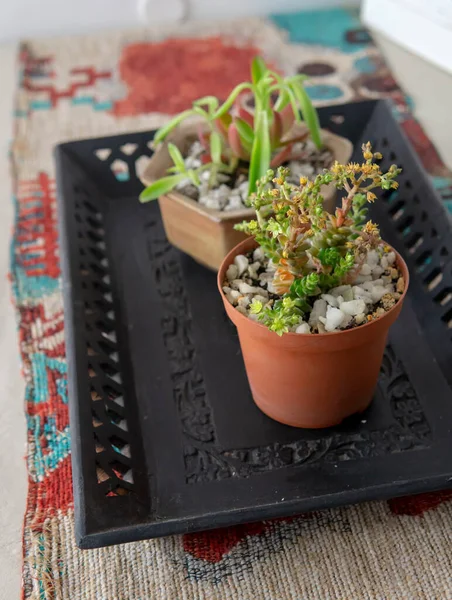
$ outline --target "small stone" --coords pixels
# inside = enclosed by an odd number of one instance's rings
[[[372,279],[372,275],[358,275],[355,280],[356,283],[360,284],[371,281]]]
[[[273,279],[274,274],[272,273],[266,272],[259,274],[259,280],[261,285],[265,285],[271,282]]]
[[[389,272],[390,277],[394,280],[398,279],[399,275],[399,273],[398,269],[394,268],[391,268]]]
[[[263,248],[259,247],[255,249],[253,253],[253,261],[261,263],[264,259],[265,255],[264,254]]]
[[[338,299],[334,296],[331,294],[322,294],[321,297],[322,299],[326,300],[329,305],[337,308],[338,306]]]
[[[256,294],[260,292],[260,288],[254,287],[242,281],[239,285],[239,292],[243,294]]]
[[[366,315],[363,313],[361,313],[355,316],[355,322],[358,326],[366,321]]]
[[[239,289],[239,285],[243,282],[241,279],[235,279],[231,281],[230,282],[230,286],[233,290],[237,290]]]
[[[385,256],[384,255],[381,259],[380,263],[382,268],[386,270],[388,267],[389,266],[387,257]]]
[[[216,199],[211,197],[203,197],[203,199],[202,200],[200,196],[199,202],[205,206],[205,207],[210,209],[213,210],[220,210],[221,206],[219,200]]]
[[[187,169],[196,169],[201,166],[201,162],[199,159],[192,156],[188,156],[185,160],[184,163]]]
[[[366,309],[366,305],[363,299],[354,300],[347,302],[343,302],[340,306],[340,310],[344,313],[351,316],[355,316],[361,313],[364,313]]]
[[[238,299],[239,297],[240,299],[241,293],[237,290],[231,290],[229,293],[229,294],[233,299],[237,301]]]
[[[354,299],[353,291],[351,287],[350,288],[350,289],[344,291],[343,295],[344,301],[350,301]]]
[[[273,285],[272,281],[269,281],[267,284],[268,293],[269,292],[273,294],[278,294],[278,292],[274,285]]]
[[[249,185],[247,180],[245,181],[238,186],[240,187],[237,188],[244,203],[246,201],[248,197],[248,193]]]
[[[232,291],[230,287],[225,285],[222,288],[223,292],[226,294],[227,294]]]
[[[366,263],[372,268],[376,266],[377,266],[380,261],[379,255],[377,251],[373,250],[370,250],[367,254]]]
[[[242,306],[237,306],[236,309],[237,311],[246,316],[248,316],[248,313],[246,309]]]
[[[395,263],[396,257],[395,253],[392,251],[386,255],[388,265],[392,266]]]
[[[396,287],[396,291],[401,294],[404,292],[405,288],[405,282],[403,277],[399,277]]]
[[[343,329],[347,328],[350,323],[352,322],[353,318],[351,315],[345,314],[342,322],[340,328]]]
[[[368,282],[364,282],[363,286],[362,287],[367,291],[371,292],[374,287],[377,286],[382,286],[384,282],[383,281],[381,278],[380,279],[374,280]]]
[[[386,288],[383,286],[377,285],[376,287],[375,285],[371,291],[371,297],[374,303],[378,303],[381,299],[387,292]]]
[[[384,315],[386,312],[383,308],[379,307],[374,311],[373,316],[374,318],[378,318]]]
[[[381,304],[385,311],[389,311],[396,303],[396,301],[393,295],[389,293],[384,295],[381,299]]]
[[[364,264],[363,264],[360,270],[360,274],[366,276],[366,275],[370,275],[372,271],[371,272],[371,267],[366,263]]]
[[[260,292],[259,294],[256,294],[253,299],[256,301],[261,302],[264,306],[268,301],[268,297],[262,296]]]
[[[340,309],[329,306],[328,305],[325,324],[325,328],[327,332],[331,332],[336,330],[340,326],[344,320],[344,313]]]
[[[245,270],[246,270],[249,264],[249,261],[247,257],[243,255],[239,255],[234,258],[234,264],[237,266],[238,270],[238,274],[240,277]]]
[[[338,305],[342,304],[344,301],[344,297],[340,295],[337,298]]]
[[[322,299],[317,299],[314,303],[310,315],[309,320],[309,324],[311,327],[315,327],[320,317],[325,318],[327,310],[327,304],[326,300]]]
[[[384,272],[384,270],[381,266],[377,265],[378,266],[373,267],[372,272],[372,277],[376,279],[380,277]]]
[[[325,327],[323,323],[319,321],[317,325],[317,330],[319,334],[323,333],[327,332],[326,331]]]
[[[227,202],[223,209],[226,211],[239,210],[243,208],[244,208],[241,197],[238,195],[231,194],[229,197]]]
[[[304,322],[303,322],[296,328],[295,333],[300,334],[309,334],[311,333],[311,329],[308,323]]]
[[[343,285],[331,289],[328,293],[336,297],[342,295],[349,289],[351,289],[351,286],[349,285]]]
[[[246,295],[242,296],[238,299],[238,306],[240,306],[246,308],[248,307],[251,301],[250,297]]]
[[[230,281],[231,281],[238,278],[239,272],[238,268],[236,264],[230,264],[226,272],[226,278]]]
[[[391,276],[386,275],[382,275],[381,278],[385,286],[391,283],[393,279],[392,278]]]

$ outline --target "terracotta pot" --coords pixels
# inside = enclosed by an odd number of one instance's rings
[[[233,229],[235,224],[254,217],[254,211],[248,208],[234,211],[222,211],[209,209],[201,205],[196,201],[176,191],[172,191],[158,199],[167,238],[172,244],[202,264],[217,271],[226,254],[235,246],[246,238],[244,234]],[[140,179],[146,186],[166,174],[168,168],[173,165],[167,146],[168,142],[174,143],[184,156],[197,136],[200,121],[192,120],[176,128],[154,154]],[[323,130],[325,145],[333,151],[334,159],[344,163],[348,161],[354,149],[350,141]],[[325,186],[324,194],[326,208],[332,209],[336,192],[334,186]]]
[[[222,290],[226,270],[237,254],[244,254],[257,246],[253,238],[249,238],[233,249],[224,260],[218,273],[218,286],[227,314],[237,328],[243,357],[253,398],[258,407],[270,417],[284,424],[306,428],[322,428],[337,425],[347,417],[365,410],[370,404],[376,385],[389,329],[400,313],[409,283],[409,273],[405,263],[397,252],[397,264],[405,280],[405,292],[393,308],[378,319],[349,330],[320,334],[303,334],[287,333],[280,337],[261,324],[251,320],[236,310],[227,300]]]

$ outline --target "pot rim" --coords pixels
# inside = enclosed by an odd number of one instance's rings
[[[328,336],[348,335],[352,335],[358,330],[362,330],[381,322],[386,318],[390,316],[405,299],[409,286],[410,280],[410,276],[408,268],[404,259],[391,245],[384,242],[396,255],[396,260],[402,264],[405,268],[406,276],[404,274],[405,284],[405,288],[400,298],[394,306],[382,316],[374,320],[350,329],[322,333],[313,335],[324,338]],[[239,254],[238,250],[245,246],[250,246],[250,250],[259,246],[252,236],[248,238],[236,245],[226,256],[223,260],[219,268],[217,275],[217,285],[219,292],[224,299],[223,302],[228,302],[222,288],[222,280],[224,277],[226,269],[232,264],[234,258]],[[259,330],[265,330],[279,338],[302,338],[312,337],[313,333],[303,333],[287,332],[280,336],[261,323],[248,318],[240,312],[231,304],[230,306],[239,322],[246,323],[248,326],[255,327]]]

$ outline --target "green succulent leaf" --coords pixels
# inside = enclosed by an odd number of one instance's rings
[[[210,138],[210,152],[213,163],[217,164],[221,163],[222,147],[222,140],[220,135],[217,131],[212,131]]]
[[[144,189],[139,198],[140,202],[144,203],[158,199],[162,195],[172,190],[175,186],[186,178],[186,174],[179,174],[177,175],[171,175],[160,179],[152,183],[151,185]]]
[[[185,172],[186,170],[184,159],[179,149],[176,145],[172,143],[168,143],[168,151],[175,166],[181,172]]]
[[[247,122],[240,118],[236,117],[234,121],[243,144],[245,142],[244,146],[249,150],[251,150],[254,139],[254,133],[253,129]]]
[[[184,111],[178,115],[166,124],[161,127],[154,136],[154,144],[157,144],[164,140],[170,132],[176,128],[180,123],[190,116],[194,114],[193,108],[188,110]]]
[[[219,101],[217,97],[213,96],[206,96],[197,100],[192,104],[195,106],[207,106],[208,108],[209,114],[214,114],[214,113],[217,109],[219,105]]]
[[[267,66],[261,56],[257,56],[253,58],[251,66],[252,81],[255,86],[268,72]]]
[[[294,294],[303,299],[309,296],[316,295],[320,293],[319,285],[320,279],[317,273],[313,272],[301,278],[294,280],[291,286],[290,291]]]
[[[291,89],[297,100],[304,120],[310,131],[312,139],[318,149],[322,148],[322,144],[319,119],[318,118],[318,114],[312,103],[311,99],[303,86],[295,81],[290,84]]]
[[[270,164],[271,156],[271,148],[269,127],[268,116],[266,110],[261,110],[255,115],[256,123],[255,135],[251,155],[249,171],[249,194],[253,193],[256,189],[257,181],[266,174]]]
[[[235,87],[227,99],[217,110],[212,116],[212,119],[216,119],[222,116],[229,111],[235,101],[239,95],[241,93],[246,90],[253,90],[253,85],[249,82],[244,82]]]

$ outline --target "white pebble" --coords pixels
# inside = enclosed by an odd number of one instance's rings
[[[371,267],[366,263],[364,263],[361,268],[360,270],[360,274],[365,276],[371,274]]]
[[[372,301],[370,292],[365,291],[365,290],[358,286],[354,286],[353,289],[354,299],[358,300],[362,299],[366,304],[373,304],[373,301]]]
[[[340,295],[343,295],[347,290],[351,289],[351,286],[349,285],[343,285],[331,289],[328,293],[336,297]]]
[[[266,304],[268,301],[268,297],[263,296],[262,294],[264,290],[263,290],[259,292],[261,293],[255,295],[253,299],[253,300],[263,303],[261,304]]]
[[[269,281],[267,285],[267,288],[270,293],[277,294],[278,292],[274,285],[273,285],[272,281]]]
[[[245,282],[241,282],[239,285],[239,292],[243,294],[256,294],[260,292],[260,288],[254,287],[250,285]]]
[[[264,254],[263,248],[259,247],[255,249],[253,253],[253,261],[261,263],[264,259],[265,255]],[[248,182],[244,182],[246,183],[247,186],[248,184]]]
[[[392,281],[392,277],[390,276],[382,275],[381,279],[382,279],[384,285],[387,285],[391,283]]]
[[[232,291],[230,287],[228,286],[223,286],[222,288],[223,292],[227,294]]]
[[[243,255],[239,255],[235,257],[234,262],[238,269],[238,275],[241,276],[244,271],[245,271],[249,264],[249,261],[247,257]]]
[[[389,266],[391,266],[395,263],[396,259],[396,256],[394,252],[392,251],[385,255]]]
[[[386,256],[383,256],[381,259],[380,263],[382,268],[386,270],[388,268],[389,264]]]
[[[236,264],[230,264],[226,272],[226,276],[229,281],[231,281],[237,278],[239,273],[238,268]]]
[[[337,298],[338,305],[339,305],[344,302],[344,297],[341,295],[340,294]]]
[[[387,289],[383,286],[377,285],[371,291],[371,296],[374,303],[376,303],[380,301],[383,296],[387,293],[388,293]]]
[[[374,280],[367,282],[365,282],[362,287],[367,291],[372,291],[372,290],[375,286],[379,286],[383,285],[383,280],[381,279],[376,279],[378,280]]]
[[[366,262],[371,268],[377,266],[379,262],[380,261],[378,252],[374,250],[370,250],[367,254]]]
[[[348,315],[346,313],[340,327],[341,329],[345,328],[352,322],[353,318],[351,315]]]
[[[249,305],[251,301],[250,297],[246,295],[242,296],[238,299],[238,306],[243,306],[241,307],[247,308]]]
[[[355,316],[355,320],[356,324],[360,325],[361,324],[366,320],[366,315],[363,313],[361,313]]]
[[[344,302],[340,305],[340,310],[344,313],[351,316],[355,316],[361,313],[364,313],[366,309],[365,303],[363,299],[357,299],[352,301]]]
[[[241,198],[239,195],[231,194],[231,196],[229,196],[228,200],[224,208],[225,211],[239,210],[243,208],[244,206]]]
[[[309,334],[311,333],[311,329],[308,323],[303,322],[303,323],[298,326],[295,331],[295,333],[300,334]]]
[[[372,280],[372,276],[370,275],[358,275],[355,280],[355,283],[361,284]]]
[[[326,332],[331,332],[337,329],[341,325],[344,320],[344,313],[340,309],[329,306],[328,305],[325,326]]]
[[[322,294],[321,297],[323,299],[331,306],[336,307],[338,307],[338,301],[336,297],[331,294]]]
[[[324,318],[326,316],[327,308],[327,302],[323,299],[317,299],[314,303],[310,315],[309,320],[309,324],[312,328],[316,325],[320,317]]]
[[[247,180],[245,181],[239,185],[238,189],[244,203],[246,201],[248,197],[248,194],[249,184]]]
[[[343,296],[344,300],[346,301],[350,301],[354,299],[353,292],[352,288],[350,286],[350,289],[344,291]]]
[[[372,274],[373,278],[377,279],[378,278],[384,273],[384,269],[381,266],[377,265],[372,270]]]

